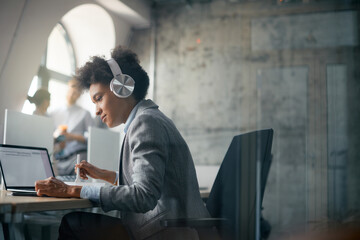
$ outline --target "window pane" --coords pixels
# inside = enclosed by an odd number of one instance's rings
[[[28,96],[33,96],[38,88],[39,83],[38,78],[38,76],[34,76],[33,80],[32,81],[28,92]],[[28,114],[32,114],[36,107],[35,108],[35,104],[31,104],[27,99],[24,103],[22,110],[22,112]]]
[[[47,56],[46,63],[46,67],[51,70],[59,72],[66,75],[70,75],[74,73],[73,65],[74,63],[74,59],[71,48],[66,40],[65,36],[65,32],[61,25],[58,24],[53,30],[50,35],[48,41]]]
[[[69,11],[61,20],[72,40],[77,60],[77,66],[83,66],[89,59],[89,57],[96,55],[110,57],[110,51],[115,45],[115,32],[113,20],[109,14],[103,8],[93,4],[84,4]],[[117,40],[121,42],[121,38]]]
[[[49,91],[51,94],[51,99],[49,109],[48,111],[51,112],[58,108],[66,105],[66,93],[68,88],[66,83],[59,81],[58,81],[54,79],[50,79],[49,84]]]

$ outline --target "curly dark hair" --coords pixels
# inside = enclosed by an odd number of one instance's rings
[[[141,66],[137,54],[131,50],[127,48],[122,46],[117,46],[111,53],[111,57],[117,62],[121,69],[122,73],[126,74],[130,76],[134,79],[135,83],[135,87],[132,96],[138,101],[139,101],[145,98],[149,85],[149,78],[147,74]],[[109,66],[104,57],[94,56],[84,66],[77,70],[75,77],[78,83],[80,90],[89,89],[91,84],[100,83],[106,85],[110,85],[111,80],[113,79],[113,75]]]

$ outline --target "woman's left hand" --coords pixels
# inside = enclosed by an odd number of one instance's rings
[[[53,177],[51,177],[44,180],[42,180],[36,181],[35,186],[35,190],[37,191],[37,195],[40,196],[64,197],[80,197],[81,186],[71,186],[67,185],[63,182]]]

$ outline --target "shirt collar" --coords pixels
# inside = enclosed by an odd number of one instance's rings
[[[127,120],[126,119],[124,130],[125,134],[126,134],[129,127],[132,121],[134,120],[136,113],[141,101],[139,102],[138,102],[134,108],[132,110]]]

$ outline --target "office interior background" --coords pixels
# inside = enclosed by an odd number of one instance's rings
[[[0,0],[0,139],[2,143],[5,108],[32,114],[32,107],[26,100],[27,94],[31,95],[40,87],[48,88],[52,95],[49,112],[65,102],[66,83],[77,70],[93,55],[103,55],[109,57],[110,50],[119,44],[128,46],[138,54],[142,65],[149,75],[151,83],[148,98],[152,98],[164,113],[172,119],[188,143],[196,165],[219,166],[234,135],[259,129],[274,128],[274,135],[272,151],[273,159],[265,191],[262,214],[272,225],[271,240],[295,228],[308,228],[325,221],[344,221],[353,214],[358,214],[360,206],[360,107],[359,28],[360,18],[359,11],[360,3],[355,0],[63,0]],[[79,104],[88,109],[95,115],[95,110],[86,92],[81,98]]]

